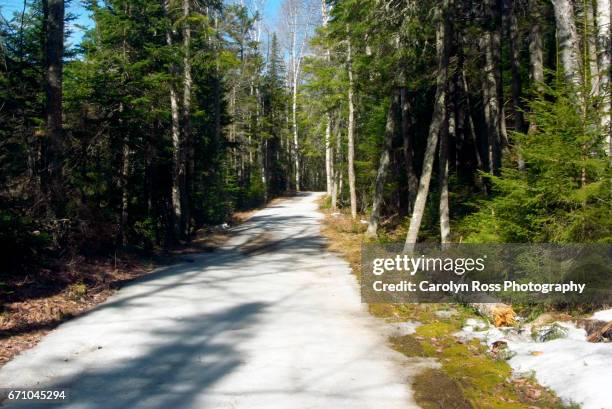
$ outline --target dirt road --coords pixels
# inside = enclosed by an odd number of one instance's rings
[[[369,316],[359,298],[358,288],[346,262],[325,250],[320,231],[322,216],[316,209],[317,193],[307,193],[276,204],[258,212],[247,222],[237,227],[235,236],[223,248],[212,253],[191,256],[184,263],[159,270],[129,285],[87,314],[62,325],[47,336],[34,348],[23,353],[0,370],[0,388],[42,387],[52,389],[67,388],[70,398],[59,407],[86,409],[119,408],[176,409],[188,408],[331,409],[397,409],[416,408],[409,386],[410,365],[404,356],[386,347],[386,324]],[[38,407],[31,402],[17,404],[5,402],[9,407]]]

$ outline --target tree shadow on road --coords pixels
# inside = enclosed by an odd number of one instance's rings
[[[178,321],[172,326],[156,330],[144,329],[151,337],[146,353],[108,366],[97,368],[91,367],[53,385],[44,385],[49,389],[68,388],[70,397],[68,401],[59,407],[90,409],[121,409],[136,408],[159,409],[177,409],[191,407],[206,407],[205,402],[195,404],[196,399],[202,399],[206,390],[239,367],[246,358],[238,348],[253,332],[258,323],[258,316],[268,307],[264,302],[249,302],[211,314],[200,314]],[[24,406],[14,407],[49,407],[49,402],[35,406],[31,402]],[[46,364],[53,366],[65,364],[61,359]]]

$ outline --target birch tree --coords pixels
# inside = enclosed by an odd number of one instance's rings
[[[298,91],[303,60],[306,51],[308,46],[308,42],[312,35],[314,26],[316,22],[315,18],[316,14],[313,0],[284,0],[281,7],[282,22],[286,37],[286,41],[285,45],[287,49],[289,61],[288,79],[287,83],[291,93],[291,126],[293,138],[293,155],[295,183],[296,190],[300,192],[300,179],[299,132],[297,112],[298,108]]]
[[[552,0],[556,23],[557,33],[557,37],[559,44],[561,61],[565,77],[568,83],[574,85],[575,91],[580,92],[582,85],[582,79],[580,61],[580,53],[579,40],[576,27],[575,19],[574,8],[570,0]]]
[[[541,21],[541,13],[539,0],[529,0],[528,5],[529,13],[531,17],[530,21],[529,44],[529,74],[530,80],[535,91],[541,92],[544,81],[544,58],[542,34]],[[537,127],[536,123],[531,119],[529,123],[528,133],[532,134],[536,131]]]
[[[172,151],[172,177],[171,198],[174,220],[174,230],[178,237],[181,237],[182,213],[182,185],[181,181],[184,171],[184,166],[182,162],[182,147],[180,131],[180,117],[178,95],[175,82],[178,69],[175,62],[171,61],[169,69],[170,75],[169,88],[169,92],[171,112],[171,137],[173,150]],[[172,50],[174,43],[173,36],[170,0],[163,0],[164,11],[168,20],[168,26],[165,33],[167,46]]]
[[[331,112],[326,112],[325,141],[326,187],[327,196],[332,194],[334,173],[333,160],[333,150],[331,144]],[[323,29],[326,29],[329,21],[329,13],[326,0],[321,0],[321,16]],[[330,50],[326,48],[325,53],[326,53],[325,57],[328,64],[331,61]]]
[[[446,104],[447,100],[447,84],[450,41],[450,28],[448,18],[449,0],[444,0],[436,11],[437,18],[436,41],[436,51],[438,63],[436,78],[436,91],[434,103],[434,109],[425,151],[418,193],[416,198],[404,247],[404,252],[412,252],[417,241],[421,223],[424,213],[431,179],[438,140],[447,122]]]
[[[612,156],[612,128],[611,117],[612,113],[610,81],[611,71],[611,35],[611,4],[610,0],[597,0],[596,7],[597,46],[599,81],[599,93],[602,100],[602,119],[601,123],[604,134],[604,139],[607,143],[606,150],[608,156]]]
[[[356,182],[354,161],[355,157],[355,112],[354,89],[354,76],[352,62],[352,48],[349,29],[347,25],[347,61],[346,59],[348,75],[348,91],[347,95],[348,99],[348,108],[349,112],[348,117],[348,126],[347,130],[348,142],[348,176],[350,199],[351,215],[354,220],[357,216]]]

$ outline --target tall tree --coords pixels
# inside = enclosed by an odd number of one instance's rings
[[[611,4],[610,0],[597,0],[596,7],[597,43],[598,66],[599,76],[599,93],[602,99],[602,106],[601,111],[602,121],[602,126],[604,134],[604,141],[607,141],[606,149],[608,156],[612,156],[612,122],[611,118],[612,114],[612,91],[610,88],[612,72],[611,71],[612,48],[611,39],[612,35],[611,28]]]
[[[354,88],[354,77],[352,57],[352,48],[349,28],[347,27],[347,57],[346,61],[348,76],[348,90],[347,94],[348,100],[348,126],[347,130],[348,140],[348,176],[350,196],[351,215],[354,220],[357,216],[356,178],[355,175],[355,113]]]
[[[292,98],[291,107],[291,122],[293,138],[293,153],[295,184],[296,191],[300,190],[301,173],[300,164],[300,143],[298,119],[298,95],[300,78],[304,56],[312,33],[315,15],[317,15],[313,0],[284,0],[281,7],[281,11],[283,18],[284,29],[287,35],[288,43],[287,45],[289,58],[288,85],[291,91]]]
[[[400,91],[401,109],[401,129],[403,145],[403,152],[406,171],[407,186],[408,192],[408,211],[411,211],[415,200],[418,188],[418,180],[415,169],[414,161],[415,157],[414,150],[414,138],[412,132],[414,131],[411,126],[412,122],[411,119],[410,104],[407,87],[402,87]]]
[[[557,33],[557,37],[559,44],[562,64],[565,77],[567,81],[575,86],[577,92],[581,92],[583,82],[582,80],[580,51],[579,40],[576,27],[573,3],[569,0],[552,0],[556,22]]]
[[[501,148],[503,136],[503,131],[505,127],[505,117],[503,113],[503,99],[500,93],[502,89],[501,78],[501,68],[499,64],[500,40],[500,30],[498,18],[498,13],[496,5],[496,0],[488,0],[484,2],[485,14],[485,23],[484,32],[481,41],[484,52],[485,63],[484,68],[484,78],[482,84],[484,111],[487,128],[488,141],[487,146],[487,157],[488,171],[497,175],[501,164]]]
[[[182,224],[183,218],[182,205],[184,196],[183,191],[183,183],[185,170],[182,151],[183,145],[180,130],[180,111],[177,91],[175,82],[178,75],[178,68],[175,62],[171,60],[169,71],[170,75],[169,88],[171,115],[172,125],[171,129],[172,151],[172,206],[174,218],[174,227],[177,237],[182,237]],[[170,0],[164,0],[163,4],[167,20],[166,37],[166,43],[169,49],[170,53],[173,53],[174,34]]]
[[[183,87],[182,112],[182,120],[183,138],[179,158],[183,171],[183,185],[180,193],[181,197],[181,234],[185,236],[189,235],[190,227],[189,190],[186,181],[190,175],[187,171],[188,165],[188,156],[191,156],[192,137],[191,132],[191,105],[192,83],[191,52],[191,33],[190,20],[191,7],[190,0],[183,0],[182,8],[183,14]]]
[[[331,131],[332,123],[331,125],[332,117],[331,112],[326,112],[325,139],[325,151],[326,187],[327,195],[331,195],[332,193],[334,173],[333,160],[333,151],[331,143]],[[325,0],[321,0],[322,27],[324,30],[328,27],[329,15],[327,1]],[[328,63],[331,59],[329,48],[326,47],[325,56]]]
[[[43,0],[44,51],[45,101],[45,134],[47,142],[45,180],[44,187],[52,198],[52,206],[57,207],[62,202],[61,195],[62,190],[61,171],[61,160],[60,156],[62,151],[63,135],[62,110],[62,95],[64,39],[64,0]]]
[[[384,186],[390,161],[392,147],[394,134],[396,130],[396,117],[400,100],[399,90],[394,90],[388,110],[386,124],[384,134],[384,142],[374,186],[375,186],[374,192],[372,209],[368,224],[366,235],[370,237],[376,237],[380,215],[384,192]]]
[[[544,57],[542,33],[542,21],[540,0],[529,0],[528,7],[530,16],[529,49],[529,74],[530,80],[535,91],[542,92],[542,87],[544,83]],[[529,124],[529,133],[532,134],[536,131],[536,125],[532,118]]]
[[[449,4],[449,0],[443,0],[436,10],[436,51],[438,63],[436,78],[436,90],[433,115],[430,126],[424,157],[418,192],[416,197],[403,252],[412,252],[417,241],[422,219],[424,214],[433,168],[436,150],[440,136],[447,124],[447,114],[446,110],[448,69],[450,46]]]

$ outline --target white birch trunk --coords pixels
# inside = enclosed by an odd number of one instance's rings
[[[292,118],[293,122],[294,152],[295,179],[296,191],[300,192],[300,174],[299,151],[298,126],[297,123],[297,79],[297,66],[294,76],[292,102]]]
[[[445,122],[446,112],[446,102],[447,98],[446,91],[447,85],[449,50],[449,25],[447,21],[446,11],[448,10],[448,0],[445,0],[442,6],[442,10],[438,9],[438,24],[436,36],[436,45],[438,60],[438,66],[436,82],[436,91],[433,114],[423,161],[423,166],[417,195],[404,247],[404,252],[411,253],[414,249],[417,240],[429,190],[438,139]]]
[[[331,118],[328,113],[325,133],[325,155],[326,177],[326,191],[327,195],[331,195],[333,175],[332,164],[331,138]]]
[[[439,203],[440,223],[441,243],[450,243],[450,218],[448,181],[449,177],[449,141],[454,140],[456,127],[453,110],[447,110],[446,117],[447,129],[443,129],[440,133],[439,152],[439,179],[440,199]],[[449,88],[447,100],[451,99],[453,95]]]
[[[325,132],[325,152],[326,174],[326,187],[328,196],[332,194],[333,183],[333,156],[331,144],[331,113],[326,113],[326,120],[327,120]],[[327,7],[326,0],[321,0],[321,4],[322,24],[323,28],[327,27],[329,17]],[[326,61],[330,62],[330,54],[329,50],[326,50]]]
[[[529,37],[529,69],[530,79],[535,91],[539,92],[543,91],[544,76],[542,30],[541,27],[541,16],[539,0],[529,0],[529,12],[531,16],[531,25]],[[537,129],[537,125],[532,119],[529,124],[528,133],[533,134]]]
[[[611,0],[597,0],[596,10],[597,38],[599,78],[599,92],[602,99],[602,126],[607,144],[605,148],[608,156],[612,156],[612,140],[611,115],[612,115],[610,82],[611,70]]]
[[[580,67],[580,55],[579,40],[576,27],[574,9],[570,0],[552,0],[556,22],[557,36],[561,53],[561,60],[566,80],[575,86],[576,92],[580,93],[582,86],[582,77]]]
[[[342,144],[341,135],[339,130],[336,135],[336,146],[335,153],[337,166],[335,171],[333,174],[332,194],[331,203],[331,207],[333,211],[337,211],[337,205],[338,197],[341,193],[342,185],[341,187],[342,174],[341,170],[340,165],[342,159],[341,150]]]
[[[348,77],[349,81],[348,88],[348,105],[349,109],[348,124],[348,128],[347,132],[348,136],[348,176],[350,195],[351,216],[354,220],[357,216],[357,209],[356,188],[355,184],[356,180],[355,174],[354,161],[355,150],[354,145],[354,130],[355,126],[354,121],[354,84],[352,62],[352,53],[350,35],[347,38],[348,45],[347,52],[347,57]]]
[[[595,97],[599,96],[599,73],[597,53],[597,38],[596,11],[592,1],[586,1],[585,8],[585,21],[587,41],[586,42],[588,46],[588,64],[589,70],[587,78],[590,79],[591,91],[591,95]]]

